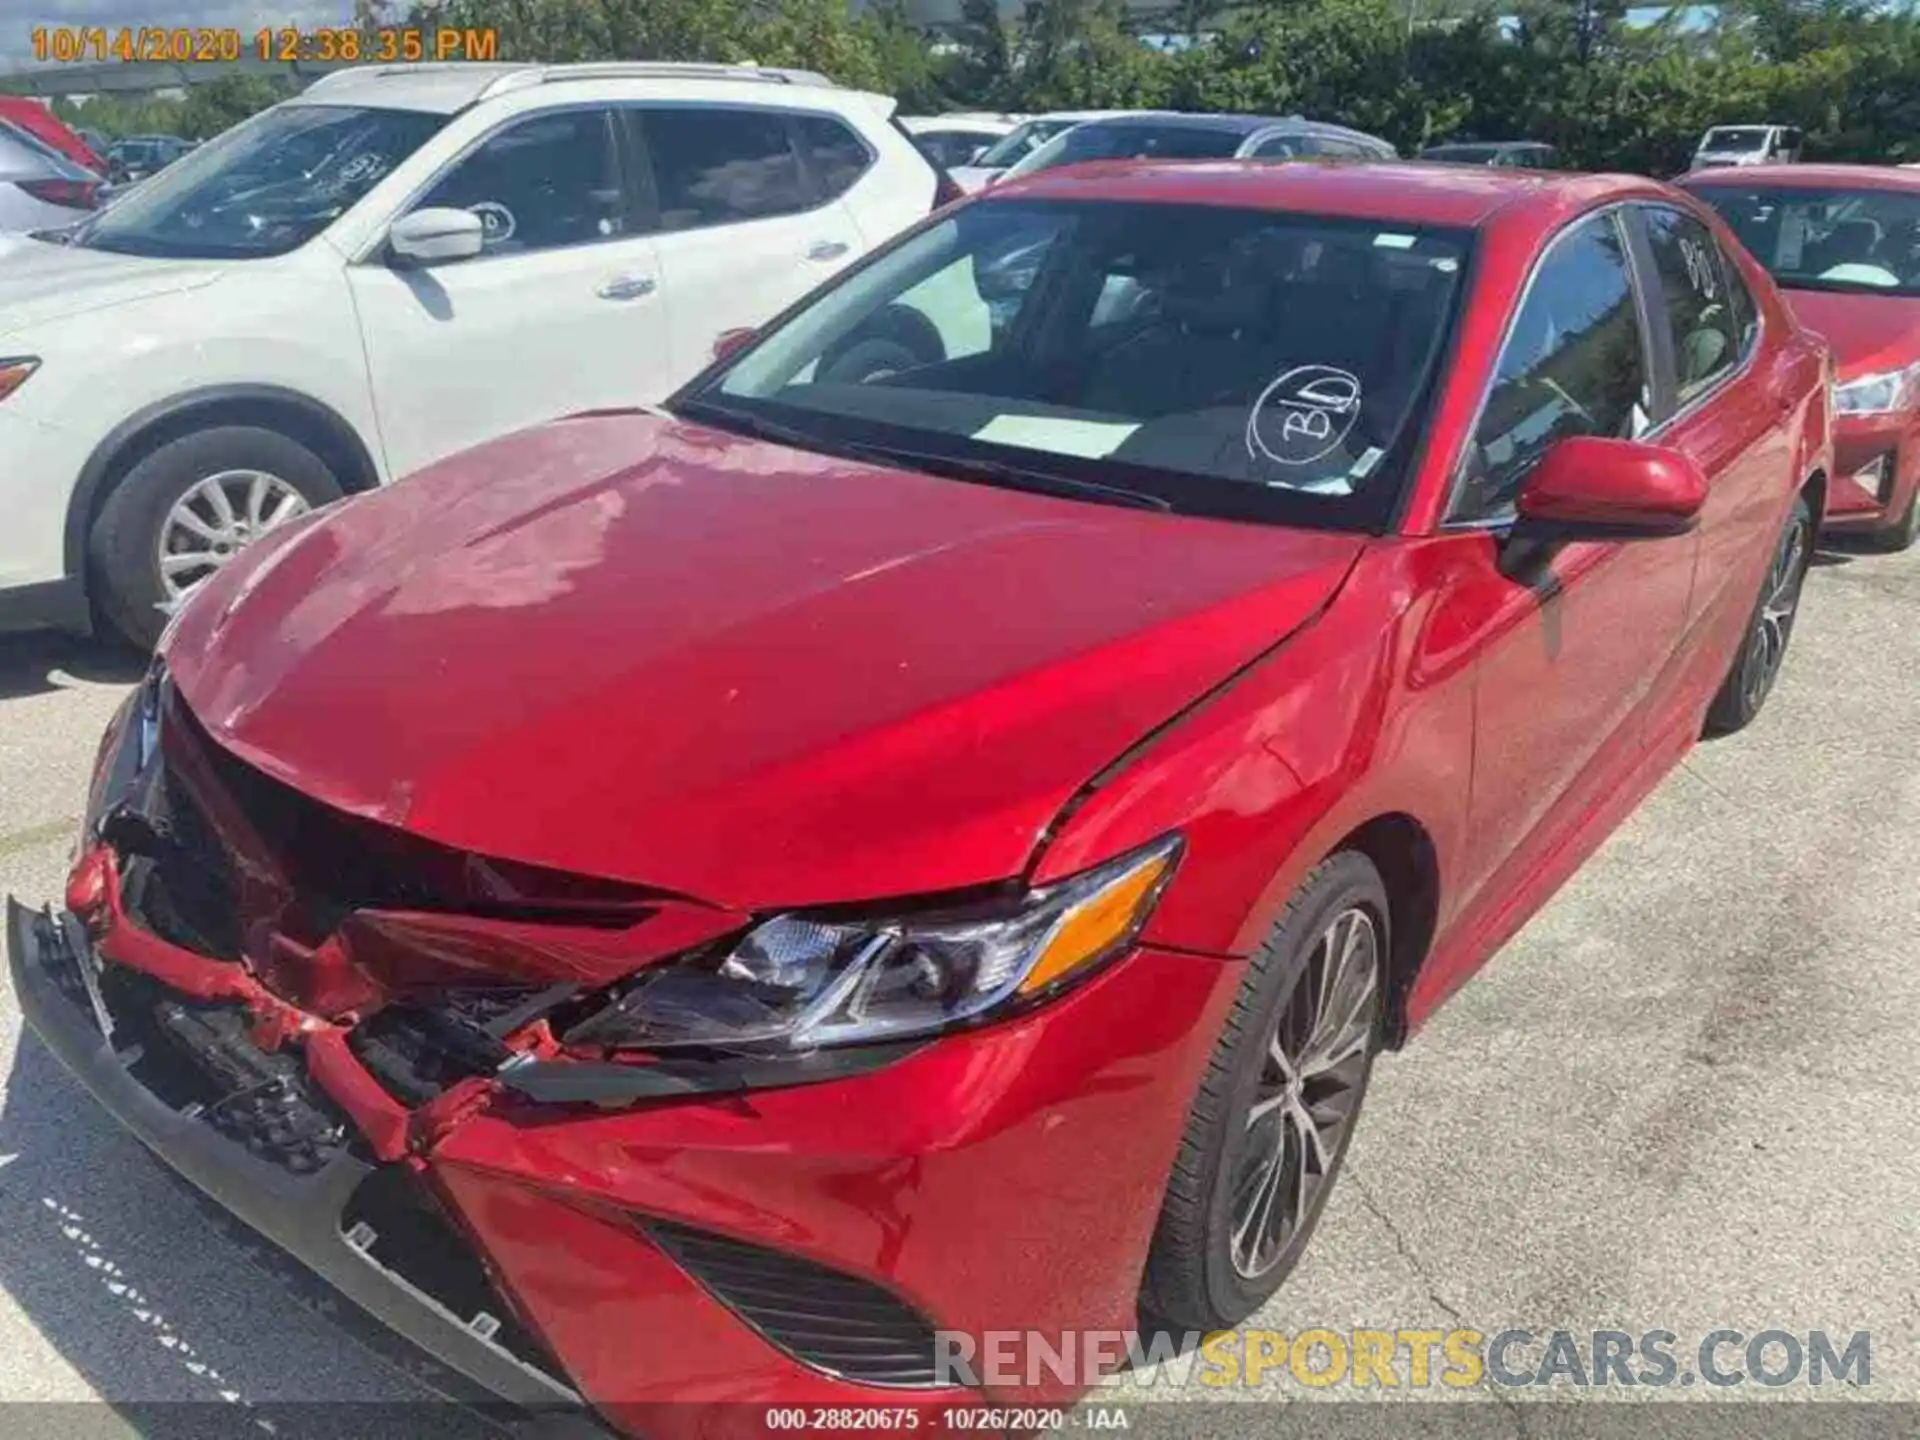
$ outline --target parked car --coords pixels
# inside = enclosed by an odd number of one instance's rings
[[[127,137],[114,142],[109,148],[107,156],[108,176],[116,185],[137,183],[174,163],[195,148],[195,144],[177,136],[167,135],[143,135]]]
[[[974,165],[994,144],[1016,128],[1016,122],[1004,116],[988,114],[953,113],[944,115],[901,117],[900,123],[931,162],[944,171]]]
[[[1543,902],[1702,734],[1751,722],[1781,670],[1829,469],[1826,354],[1703,205],[1653,181],[1460,173],[1427,166],[1123,166],[1014,181],[940,215],[810,297],[657,409],[600,410],[507,437],[269,535],[202,587],[106,737],[63,914],[7,905],[12,978],[27,1021],[112,1113],[204,1190],[454,1369],[521,1401],[584,1400],[653,1435],[763,1435],[767,1407],[893,1407],[900,1430],[981,1398],[936,1335],[1018,1326],[1045,1339],[1132,1327],[1141,1308],[1180,1331],[1232,1326],[1274,1294],[1322,1215],[1381,1050],[1399,1045]],[[906,310],[944,337],[941,360],[855,383],[831,378],[834,358]],[[1035,243],[1047,254],[1003,327],[968,277]],[[1761,319],[1742,335],[1701,302],[1702,262]],[[1713,373],[1674,372],[1702,327],[1728,337]],[[1045,1376],[992,1392],[996,1405],[1063,1398]]]
[[[1113,118],[1133,112],[1110,110],[1083,110],[1050,112],[1025,118],[1010,132],[995,143],[970,165],[949,167],[949,173],[963,191],[973,193],[998,179],[1005,171],[1061,133],[1089,120]]]
[[[1740,241],[1772,274],[1799,320],[1828,340],[1837,358],[1835,441],[1836,465],[1825,517],[1829,530],[1869,533],[1888,549],[1905,549],[1920,537],[1920,176],[1895,167],[1804,165],[1789,170],[1691,175],[1687,186],[1718,211]]]
[[[101,183],[98,177],[8,121],[0,120],[0,234],[67,227],[82,219],[99,203]],[[0,269],[0,294],[5,290],[6,272]]]
[[[1798,127],[1773,124],[1718,126],[1711,128],[1703,135],[1690,164],[1691,171],[1723,167],[1742,167],[1770,163],[1793,163],[1799,160],[1803,145],[1803,133]]]
[[[1419,159],[1432,162],[1530,169],[1560,169],[1559,155],[1554,147],[1543,142],[1525,141],[1482,142],[1476,141],[1454,141],[1426,147],[1419,152]]]
[[[97,148],[53,114],[47,106],[34,99],[18,96],[0,95],[0,122],[11,124],[52,148],[70,162],[101,176],[105,176],[105,163]]]
[[[336,72],[140,184],[58,246],[22,240],[0,248],[0,514],[0,623],[86,625],[94,612],[136,643],[151,644],[173,605],[263,529],[508,430],[574,410],[660,399],[704,364],[718,332],[758,323],[932,207],[940,177],[888,119],[893,102],[790,72],[721,66],[371,67]]]
[[[1009,181],[1060,166],[1099,160],[1152,159],[1227,159],[1291,160],[1300,158],[1388,160],[1396,157],[1390,142],[1344,127],[1292,117],[1164,112],[1134,112],[1121,117],[1087,122],[1059,135],[1010,168],[1003,179]]]

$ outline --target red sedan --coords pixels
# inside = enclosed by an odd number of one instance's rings
[[[1867,532],[1885,548],[1903,550],[1920,537],[1920,171],[1889,167],[1794,165],[1696,172],[1684,183],[1719,212],[1733,232],[1772,274],[1798,319],[1829,342],[1837,361],[1834,436],[1837,465],[1825,519],[1829,530]]]
[[[13,979],[30,1023],[114,1114],[185,1176],[446,1363],[519,1402],[583,1399],[635,1433],[759,1433],[768,1405],[910,1407],[1063,1399],[1090,1379],[990,1339],[1009,1329],[1061,1346],[1148,1315],[1197,1331],[1248,1317],[1295,1267],[1334,1181],[1373,1068],[1524,923],[1702,734],[1753,720],[1780,670],[1830,472],[1827,355],[1703,205],[1653,182],[1438,168],[1223,164],[1055,171],[939,214],[768,326],[658,411],[583,414],[501,440],[266,536],[195,597],[105,742],[64,910],[9,909]]]

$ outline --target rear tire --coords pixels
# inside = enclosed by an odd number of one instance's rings
[[[1759,714],[1780,672],[1791,635],[1814,543],[1812,510],[1804,494],[1797,496],[1766,573],[1748,627],[1721,688],[1709,708],[1705,730],[1709,736],[1728,735],[1746,727]]]
[[[1147,1262],[1140,1308],[1151,1318],[1182,1330],[1209,1331],[1237,1324],[1277,1292],[1304,1252],[1342,1163],[1384,1033],[1390,905],[1380,874],[1366,856],[1348,851],[1335,854],[1308,875],[1248,968],[1192,1107]]]
[[[223,566],[239,548],[266,530],[341,496],[344,489],[326,464],[309,449],[277,431],[236,424],[195,431],[159,446],[135,464],[108,495],[92,528],[88,545],[91,589],[102,618],[137,648],[150,651],[167,623],[166,606]],[[204,545],[205,563],[195,563],[193,545]],[[221,502],[232,524],[218,523]],[[199,494],[182,509],[182,501],[198,489]],[[221,476],[234,477],[215,486],[208,484]]]

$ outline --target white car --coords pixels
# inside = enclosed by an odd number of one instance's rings
[[[948,172],[960,189],[968,193],[976,192],[997,179],[1006,171],[1061,133],[1087,121],[1113,118],[1131,113],[1123,110],[1085,110],[1050,112],[1029,117],[995,143],[970,165],[951,167]]]
[[[722,66],[611,63],[570,66],[421,65],[340,70],[172,164],[56,242],[0,238],[0,630],[104,620],[138,644],[156,639],[169,610],[255,535],[344,493],[368,488],[500,434],[569,412],[658,401],[706,364],[722,332],[757,325],[934,206],[941,178],[891,119],[892,99],[838,88],[809,73]]]
[[[1717,125],[1704,133],[1689,164],[1689,170],[1757,165],[1771,163],[1794,163],[1799,160],[1804,140],[1803,133],[1798,127],[1776,124]]]
[[[898,121],[932,163],[946,171],[972,165],[996,142],[1017,128],[1017,122],[1004,115],[968,112],[951,112],[935,116],[901,116]]]

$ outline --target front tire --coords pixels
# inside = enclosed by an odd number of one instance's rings
[[[343,488],[328,466],[307,447],[273,430],[236,424],[195,431],[159,446],[136,463],[107,497],[89,535],[90,584],[103,617],[132,644],[151,650],[164,628],[170,610],[260,534],[341,496]]]
[[[1148,1316],[1179,1329],[1209,1331],[1238,1324],[1274,1294],[1299,1261],[1334,1183],[1365,1095],[1384,1030],[1390,908],[1375,865],[1358,852],[1340,852],[1309,874],[1263,945],[1254,954],[1189,1116],[1148,1258],[1141,1304]]]
[[[1770,563],[1746,633],[1721,688],[1708,710],[1706,732],[1710,737],[1730,734],[1746,727],[1757,716],[1778,678],[1795,620],[1814,541],[1812,510],[1804,494],[1797,496]]]

